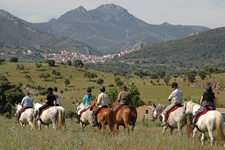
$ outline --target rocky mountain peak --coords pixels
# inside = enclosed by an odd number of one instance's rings
[[[120,6],[113,4],[104,4],[102,5],[97,8],[96,9],[96,10],[101,11],[105,11],[109,12],[109,11],[113,12],[117,12],[122,13],[120,12],[125,13],[127,13],[127,10]]]

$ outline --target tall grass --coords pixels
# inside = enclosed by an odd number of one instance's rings
[[[182,149],[187,150],[197,149],[206,150],[211,149],[210,142],[209,138],[206,140],[204,146],[200,146],[200,142],[196,137],[196,141],[197,142],[193,143],[193,139],[186,136],[177,136],[177,130],[175,130],[174,134],[171,138],[169,135],[169,129],[166,133],[164,137],[161,135],[162,129],[160,126],[159,122],[152,122],[148,121],[144,122],[137,122],[134,132],[129,135],[123,133],[123,129],[121,126],[120,129],[119,136],[111,137],[110,133],[106,134],[102,131],[99,133],[94,131],[94,130],[90,125],[86,127],[84,132],[81,132],[81,128],[79,125],[75,124],[73,120],[67,120],[67,129],[63,131],[59,130],[54,130],[51,125],[47,131],[44,127],[40,130],[30,130],[30,126],[26,126],[22,130],[19,124],[15,124],[13,119],[7,119],[1,116],[0,117],[0,135],[1,133],[0,148],[2,150],[15,150],[28,149],[39,150],[52,149],[57,150],[78,149],[87,150],[85,149],[102,150],[108,149],[111,150],[133,149],[142,150],[150,149],[171,150],[169,149],[180,150]],[[219,144],[216,132],[214,134],[216,143],[213,149],[223,149],[222,145]],[[183,128],[183,132],[185,135],[185,131]]]

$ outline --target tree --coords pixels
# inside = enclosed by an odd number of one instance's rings
[[[67,60],[66,64],[67,62],[67,65],[72,66],[72,64],[71,60]]]
[[[144,105],[145,105],[144,101],[140,98],[140,93],[138,89],[133,82],[130,88],[129,89],[130,94],[131,93],[134,106],[137,107]]]
[[[110,88],[107,92],[106,90],[106,94],[108,94],[109,98],[109,105],[108,103],[109,107],[112,107],[112,103],[115,99],[116,101],[118,97],[118,93],[119,93],[117,88],[113,87],[114,88]]]
[[[51,67],[55,65],[55,61],[51,59],[50,59],[45,62],[47,62],[50,67],[51,65]]]
[[[153,73],[150,75],[150,79],[158,79],[158,75],[155,73]]]
[[[39,68],[43,67],[42,66],[42,64],[40,63],[36,63],[35,65],[38,69],[39,71]]]
[[[171,78],[170,76],[166,76],[163,80],[164,80],[164,81],[167,86]]]
[[[16,57],[11,57],[10,60],[10,62],[18,62],[18,58]]]
[[[86,79],[86,76],[89,80],[90,82],[90,79],[97,78],[98,77],[96,73],[86,72],[85,72],[84,76]]]
[[[135,75],[139,76],[141,79],[143,79],[141,78],[148,75],[148,71],[138,70],[139,71],[135,71],[134,74]]]
[[[194,82],[196,78],[194,77],[196,77],[196,73],[198,72],[194,71],[190,71],[188,72],[187,73],[187,78],[189,82]]]
[[[69,85],[70,84],[70,80],[68,79],[66,79],[65,78],[64,83],[66,86],[66,88],[68,84]]]
[[[202,70],[203,71],[199,71],[198,74],[203,81],[205,79],[207,74],[206,71]]]
[[[160,70],[156,72],[156,73],[160,79],[164,78],[166,73],[164,70]]]
[[[98,79],[97,79],[96,83],[100,85],[102,85],[104,82],[104,80],[100,78]]]
[[[42,73],[38,76],[41,78],[44,78],[44,81],[46,81],[46,79],[50,77],[50,74],[46,73]]]
[[[20,73],[20,71],[25,69],[24,65],[22,63],[21,65],[17,64],[16,69],[17,70],[19,70]]]
[[[78,66],[80,68],[84,67],[83,66],[83,64],[82,60],[76,60],[75,62],[74,60],[74,65],[77,71]]]
[[[122,86],[124,84],[122,80],[119,78],[115,78],[115,82],[117,86]]]
[[[0,57],[0,64],[5,61],[5,59],[1,59]]]

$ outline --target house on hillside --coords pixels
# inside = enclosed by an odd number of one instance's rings
[[[143,120],[143,117],[146,121],[146,119],[151,120],[152,114],[152,106],[148,106],[144,105],[142,106],[141,106],[137,108],[136,107],[137,113],[137,121],[139,121]]]

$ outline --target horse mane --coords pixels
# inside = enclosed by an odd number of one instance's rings
[[[83,101],[78,101],[76,105],[77,106],[81,104],[82,102]]]

